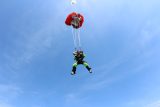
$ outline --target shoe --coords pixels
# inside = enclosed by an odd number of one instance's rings
[[[71,74],[72,75],[74,75],[76,73],[72,71]]]
[[[92,73],[91,67],[89,70],[89,73]]]

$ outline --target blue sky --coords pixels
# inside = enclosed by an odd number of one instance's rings
[[[0,107],[159,107],[160,105],[160,65],[160,13],[160,0],[133,0],[135,1],[127,0],[77,0],[77,11],[85,16],[85,21],[81,31],[81,40],[84,52],[86,53],[86,59],[93,69],[93,74],[89,74],[83,66],[79,66],[75,76],[70,75],[73,59],[72,53],[74,48],[72,37],[71,28],[66,26],[64,23],[66,16],[75,9],[70,4],[70,0],[16,0],[12,1],[6,0],[1,0],[0,3]]]

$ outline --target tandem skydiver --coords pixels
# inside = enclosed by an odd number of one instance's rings
[[[73,52],[75,63],[73,65],[71,75],[77,74],[76,73],[76,69],[79,64],[83,64],[87,69],[89,72],[90,73],[92,73],[91,69],[86,61],[83,60],[85,56],[86,55],[82,52],[84,51],[80,51],[76,50],[78,51]]]

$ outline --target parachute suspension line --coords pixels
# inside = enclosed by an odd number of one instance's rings
[[[79,45],[78,44],[80,51],[81,49],[81,44],[80,33],[80,29],[78,29],[77,32],[79,34],[77,34]]]
[[[81,46],[80,33],[80,29],[75,29],[76,37],[76,41],[78,50],[81,50]]]
[[[74,31],[72,27],[72,33],[74,44],[74,48],[76,46],[75,42]]]
[[[78,29],[72,28],[73,41],[74,43],[75,50],[81,50],[81,46],[80,33],[80,29]]]
[[[77,46],[76,41],[76,35],[74,29],[75,28],[72,28],[72,32],[74,44],[75,51]]]

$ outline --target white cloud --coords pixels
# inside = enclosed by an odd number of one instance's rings
[[[139,42],[141,47],[142,45],[142,49],[143,48],[148,44],[154,39],[158,38],[159,37],[160,29],[160,25],[159,27],[160,22],[156,19],[152,19],[154,20],[148,20],[142,29],[141,33],[139,37]]]
[[[160,100],[156,101],[155,101],[151,103],[146,106],[143,107],[160,107]]]
[[[160,107],[160,100],[151,101],[144,99],[134,99],[136,100],[129,101],[124,103],[123,106],[124,107]]]
[[[85,102],[87,101],[87,97],[79,96],[78,93],[70,93],[65,96],[65,101],[64,105],[66,105],[63,107],[68,107],[77,106],[78,105],[80,107],[87,107]]]
[[[19,95],[23,93],[22,89],[19,88],[19,87],[12,85],[10,85],[0,84],[0,100],[7,101],[11,100],[18,97]]]
[[[59,39],[57,40],[58,37],[61,30],[61,25],[59,24],[54,24],[57,23],[58,17],[55,17],[53,13],[53,19],[51,19],[47,20],[43,26],[42,25],[37,29],[29,33],[24,29],[20,29],[16,26],[14,26],[14,30],[18,32],[17,35],[22,35],[20,36],[24,38],[18,39],[17,40],[13,39],[14,40],[17,42],[10,47],[15,49],[10,51],[12,52],[6,52],[4,56],[6,60],[6,63],[2,65],[5,65],[1,67],[4,69],[2,70],[9,72],[7,71],[17,72],[19,68],[21,68],[24,64],[28,64],[29,63],[34,59],[41,54],[42,54],[50,49],[53,54],[54,57],[57,53],[56,49]],[[54,50],[54,54],[53,52]]]
[[[0,101],[0,107],[15,107],[11,105],[12,104],[5,103]]]

